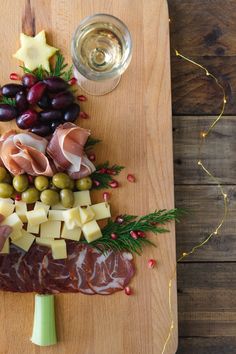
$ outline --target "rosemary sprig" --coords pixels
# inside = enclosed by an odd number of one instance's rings
[[[110,188],[110,187],[109,183],[113,181],[113,177],[118,175],[124,168],[123,166],[117,165],[112,165],[110,166],[108,161],[104,163],[97,166],[96,167],[96,171],[94,171],[91,175],[91,177],[94,183],[94,189],[99,189]]]
[[[124,220],[121,224],[116,221],[109,220],[106,226],[102,230],[103,237],[97,240],[93,241],[90,245],[96,248],[102,252],[106,252],[111,250],[116,251],[127,251],[132,253],[136,253],[140,255],[143,250],[143,246],[150,245],[156,247],[154,243],[148,239],[146,233],[149,232],[156,234],[167,232],[170,231],[158,225],[162,225],[175,219],[178,223],[180,217],[185,212],[181,209],[173,209],[171,210],[164,210],[154,211],[154,212],[138,218],[138,217],[131,215],[121,215],[120,218]],[[145,233],[145,237],[141,236],[134,239],[130,234],[131,231],[138,233],[138,231]],[[111,238],[111,234],[115,234],[117,236],[115,239]]]
[[[0,98],[0,103],[3,104],[7,104],[12,106],[16,106],[16,100],[14,98],[10,98],[3,96]]]
[[[101,140],[94,138],[90,136],[89,137],[85,145],[85,150],[88,151],[95,145],[101,142]]]
[[[42,80],[47,77],[48,77],[49,73],[41,66],[34,70],[33,71],[24,66],[19,66],[23,69],[24,73],[27,73],[32,74],[38,78],[38,80]]]

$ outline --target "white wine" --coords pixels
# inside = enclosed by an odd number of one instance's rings
[[[81,36],[77,39],[76,48],[77,56],[79,61],[86,67],[91,70],[98,72],[108,72],[119,66],[124,54],[125,46],[124,38],[118,29],[114,26],[110,24],[98,22],[86,26],[82,31]]]

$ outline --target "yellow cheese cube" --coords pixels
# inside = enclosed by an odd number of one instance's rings
[[[44,246],[52,247],[51,246],[51,242],[54,240],[50,238],[39,237],[35,237],[37,238],[35,239],[37,244]]]
[[[89,243],[102,237],[102,233],[100,228],[96,221],[94,220],[91,221],[87,223],[82,226],[82,229],[84,236],[88,243]]]
[[[38,200],[35,204],[34,209],[35,210],[42,208],[45,210],[46,214],[47,214],[50,208],[50,206],[43,203],[39,201]]]
[[[15,210],[17,214],[23,223],[26,223],[27,221],[26,213],[27,211],[27,204],[25,202],[19,201],[15,201]]]
[[[52,210],[64,210],[68,209],[66,208],[60,203],[57,203],[59,204],[56,204],[52,206],[51,207]]]
[[[10,215],[14,212],[15,206],[14,204],[7,202],[9,201],[0,200],[0,214],[4,215],[6,217]]]
[[[10,249],[10,245],[9,238],[7,238],[1,251],[0,250],[0,254],[9,254]]]
[[[59,221],[46,221],[40,225],[40,237],[47,238],[60,238],[61,224],[61,222]]]
[[[65,222],[62,228],[61,237],[67,239],[73,240],[75,241],[79,241],[81,236],[81,229],[80,227],[76,227],[72,230],[70,230],[67,228]]]
[[[29,222],[27,225],[27,232],[35,234],[38,234],[39,232],[39,224],[37,225],[31,225]]]
[[[64,217],[63,210],[50,210],[48,214],[48,220],[51,220],[64,221]]]
[[[26,251],[27,252],[31,246],[35,239],[35,236],[27,232],[26,230],[22,229],[23,235],[20,239],[16,240],[12,240],[12,243],[22,249]]]
[[[16,240],[20,239],[23,235],[23,234],[22,230],[24,229],[15,229],[15,230],[13,229],[12,233],[8,236],[12,239],[10,240]]]
[[[65,240],[55,240],[51,242],[52,253],[53,259],[63,259],[67,258],[67,253],[66,244]]]
[[[79,209],[80,208],[76,207],[74,208],[68,209],[64,211],[63,212],[64,220],[68,229],[71,230],[75,228],[76,227],[80,227],[81,225],[81,223]]]
[[[17,229],[21,229],[23,226],[23,224],[19,217],[16,213],[13,213],[3,220],[2,224],[4,225],[8,225],[12,227],[14,230]]]
[[[91,205],[90,191],[79,191],[78,192],[74,192],[74,198],[75,202],[74,203],[74,207],[80,206],[84,206]]]
[[[81,223],[84,224],[94,219],[95,215],[95,214],[91,207],[89,206],[85,207],[79,207],[79,208]]]
[[[47,221],[47,216],[46,212],[44,208],[38,208],[40,209],[33,210],[26,213],[26,215],[28,222],[32,225],[37,225],[43,223]]]
[[[96,204],[95,204],[91,206],[91,207],[95,214],[95,219],[98,220],[104,219],[106,218],[110,218],[111,216],[110,209],[110,205],[108,203],[104,202]]]

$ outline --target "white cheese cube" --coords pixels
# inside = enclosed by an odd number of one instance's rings
[[[22,249],[26,251],[27,252],[31,246],[35,239],[35,236],[29,233],[23,229],[22,232],[23,232],[23,236],[19,239],[17,240],[12,240],[12,243]]]
[[[40,225],[40,237],[45,238],[60,238],[61,224],[61,222],[59,221],[46,221]]]
[[[68,209],[66,208],[60,203],[57,203],[59,204],[56,204],[52,206],[51,207],[52,210],[64,210]]]
[[[89,243],[102,237],[102,233],[100,228],[96,221],[94,220],[91,221],[87,223],[82,226],[82,229],[84,236],[88,243]]]
[[[27,232],[35,234],[38,234],[39,232],[39,224],[37,225],[31,225],[29,222],[27,225]]]
[[[23,223],[26,223],[27,221],[26,213],[27,211],[27,204],[25,202],[19,201],[15,201],[15,210],[17,214]]]
[[[81,223],[79,209],[80,208],[76,207],[74,208],[68,209],[64,211],[63,212],[64,220],[68,229],[72,230],[73,229],[76,227],[80,227],[81,225]]]
[[[91,206],[91,207],[95,214],[95,219],[98,220],[104,219],[106,218],[110,218],[111,216],[110,209],[110,205],[108,203],[104,202],[96,204],[95,204]]]
[[[4,201],[9,203],[14,204],[15,201],[13,199],[9,198],[0,198],[0,201]]]
[[[16,213],[13,213],[3,220],[2,224],[4,225],[8,225],[12,227],[14,230],[17,229],[21,229],[23,226],[23,224],[19,217]]]
[[[4,215],[6,217],[10,215],[14,212],[15,206],[14,204],[7,202],[9,201],[0,200],[0,214]]]
[[[9,254],[10,249],[10,245],[9,238],[7,238],[1,251],[0,250],[0,254]]]
[[[78,192],[74,192],[74,207],[80,206],[84,206],[91,205],[90,191],[78,191]]]
[[[35,237],[37,238],[35,239],[37,244],[44,246],[52,247],[51,246],[51,242],[54,240],[50,238],[39,237]]]
[[[66,223],[65,222],[62,228],[61,237],[67,239],[73,240],[75,241],[79,241],[81,236],[81,229],[80,227],[76,227],[72,230],[69,230],[66,225]]]
[[[28,222],[32,225],[37,225],[43,223],[47,221],[47,214],[44,208],[40,208],[35,210],[29,211],[26,214],[26,215]]]
[[[91,207],[89,206],[85,207],[79,207],[79,208],[81,223],[84,224],[94,219],[95,215],[95,214]]]
[[[23,234],[22,230],[24,229],[15,229],[15,230],[13,229],[12,233],[8,236],[12,239],[10,240],[16,240],[20,239],[23,235]]]
[[[67,258],[67,253],[66,244],[65,240],[55,240],[51,242],[52,253],[53,259],[63,259]]]
[[[50,206],[43,203],[39,201],[38,200],[35,204],[34,209],[35,210],[42,208],[45,210],[46,214],[47,214],[50,208]]]
[[[48,220],[51,220],[64,221],[64,217],[63,210],[50,210],[48,214]]]

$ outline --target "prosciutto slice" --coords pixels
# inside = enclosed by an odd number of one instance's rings
[[[90,160],[89,160],[84,152],[84,146],[90,134],[90,131],[82,128],[72,123],[66,123],[59,126],[54,133],[47,147],[47,154],[51,157],[55,164],[58,170],[67,170],[68,174],[74,179],[85,177],[89,175],[94,171],[95,171],[95,167]]]
[[[11,244],[10,254],[6,255],[0,255],[0,290],[18,292],[35,292],[43,294],[51,294],[65,292],[79,292],[90,295],[97,294],[108,295],[123,289],[130,281],[134,274],[134,266],[131,254],[126,252],[118,252],[120,253],[109,252],[105,254],[101,254],[95,249],[86,244],[83,244],[72,241],[67,241],[67,251],[68,255],[67,259],[59,260],[53,260],[50,248],[33,244],[29,251],[26,253],[15,246]]]

